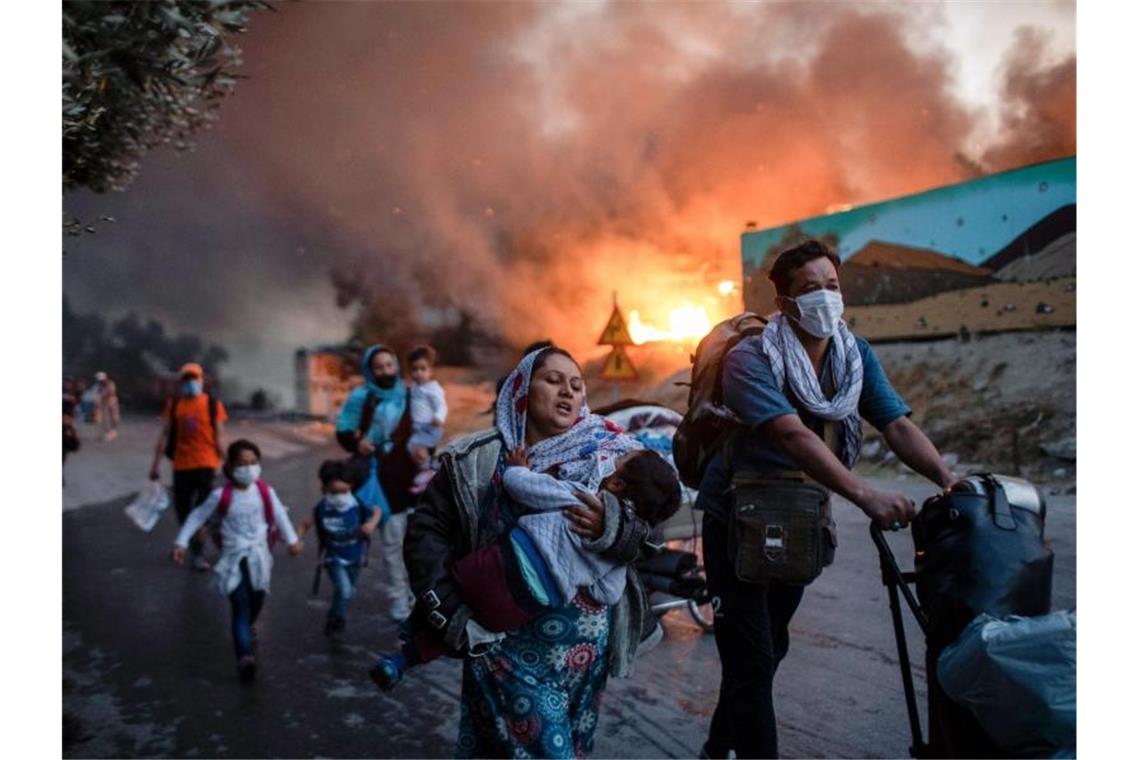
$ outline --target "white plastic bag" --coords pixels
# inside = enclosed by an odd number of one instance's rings
[[[952,700],[972,713],[986,732],[998,745],[1017,756],[1028,757],[1076,757],[1076,611],[1062,611],[1040,616],[995,618],[982,613],[968,626],[958,640],[943,651],[938,659],[937,674],[942,687]]]
[[[134,500],[124,510],[125,514],[142,530],[148,532],[152,529],[159,519],[162,513],[169,506],[169,498],[165,487],[159,481],[149,481]]]

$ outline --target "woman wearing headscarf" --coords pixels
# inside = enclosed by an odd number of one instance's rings
[[[546,348],[527,354],[502,386],[496,407],[496,428],[459,439],[440,453],[440,470],[417,505],[409,526],[404,552],[417,602],[415,615],[423,617],[454,655],[465,656],[457,756],[464,757],[580,757],[592,751],[601,695],[609,675],[628,677],[638,646],[651,646],[661,634],[635,573],[630,573],[623,598],[611,608],[595,602],[583,591],[563,607],[552,610],[492,643],[485,640],[448,573],[455,559],[496,542],[513,528],[522,510],[503,490],[501,476],[508,447],[522,443],[544,470],[561,478],[574,478],[584,457],[589,457],[589,437],[598,430],[598,417],[588,413],[581,370],[570,355],[559,348]],[[583,506],[564,513],[585,540],[584,547],[616,562],[632,563],[650,528],[607,492],[604,503],[583,493]],[[471,648],[481,651],[480,656],[466,656]]]
[[[414,498],[409,492],[400,467],[393,467],[390,463],[404,453],[403,444],[410,432],[407,389],[401,378],[398,358],[392,350],[380,343],[367,348],[362,358],[361,367],[364,383],[352,390],[341,410],[337,423],[337,439],[342,447],[370,466],[374,459],[383,491],[377,497],[387,503],[378,505],[389,516],[380,528],[381,553],[388,581],[389,614],[393,620],[402,621],[410,615],[413,600],[402,555],[402,546],[407,527],[408,511]],[[368,472],[361,468],[361,476]]]

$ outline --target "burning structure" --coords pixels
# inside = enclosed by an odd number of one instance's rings
[[[346,346],[325,346],[310,348],[298,348],[294,357],[296,405],[296,412],[332,420],[339,411],[352,388],[361,382],[362,378],[358,371],[359,353]]]

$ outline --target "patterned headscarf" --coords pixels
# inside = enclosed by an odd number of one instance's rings
[[[616,459],[630,452],[643,449],[642,444],[624,432],[621,427],[599,415],[590,414],[584,395],[579,417],[568,431],[538,442],[527,450],[531,470],[541,473],[557,466],[557,478],[582,484],[590,491],[596,492],[604,478],[613,473]],[[535,362],[546,349],[540,349],[526,355],[505,380],[496,402],[495,417],[496,425],[504,441],[504,451],[525,445],[527,402]]]

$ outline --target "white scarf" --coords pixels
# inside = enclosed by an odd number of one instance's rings
[[[830,374],[835,393],[830,400],[826,398],[809,356],[785,315],[780,314],[770,319],[761,336],[761,348],[770,365],[778,387],[783,389],[786,381],[801,408],[813,415],[825,420],[842,421],[842,435],[837,456],[849,468],[854,465],[860,450],[862,431],[858,410],[863,378],[863,362],[854,336],[844,321],[840,320],[829,349],[832,353],[829,364]]]

